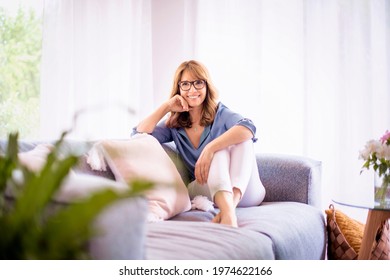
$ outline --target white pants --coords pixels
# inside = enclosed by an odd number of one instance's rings
[[[227,149],[221,150],[215,153],[210,168],[207,184],[201,185],[195,180],[188,185],[189,194],[191,199],[198,195],[203,195],[214,201],[215,194],[219,191],[223,191],[232,192],[233,187],[237,188],[241,191],[242,197],[238,205],[240,207],[258,206],[263,201],[265,194],[265,190],[259,176],[252,140],[249,140],[242,143],[228,147]]]

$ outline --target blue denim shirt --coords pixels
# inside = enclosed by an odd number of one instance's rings
[[[201,153],[206,145],[235,125],[241,125],[246,127],[251,130],[254,136],[252,139],[254,143],[258,140],[255,138],[256,128],[251,120],[243,117],[239,114],[232,111],[220,102],[219,101],[218,107],[214,121],[210,126],[205,127],[200,140],[199,146],[195,148],[189,139],[184,128],[168,128],[165,124],[165,119],[159,122],[151,134],[153,136],[161,143],[174,142],[178,151],[190,173],[191,180],[194,180],[194,171],[195,165]],[[137,133],[136,128],[133,128],[132,136]]]

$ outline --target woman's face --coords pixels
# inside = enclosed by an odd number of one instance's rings
[[[193,74],[186,70],[183,73],[179,83],[182,83],[182,84],[180,88],[180,92],[181,96],[185,99],[190,107],[194,108],[200,106],[206,98],[207,86],[206,82],[199,79],[192,75]],[[188,83],[183,83],[184,82],[190,82],[190,86],[189,90],[182,90],[182,87],[188,86]]]

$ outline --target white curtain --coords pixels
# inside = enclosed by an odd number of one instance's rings
[[[371,196],[372,174],[359,172],[363,162],[358,160],[358,153],[367,140],[381,136],[390,126],[390,2],[385,0],[220,0],[191,0],[141,1],[129,0],[103,1],[89,1],[51,0],[46,3],[42,87],[43,134],[56,132],[76,110],[99,102],[108,105],[117,101],[138,111],[131,119],[136,122],[168,97],[174,72],[179,63],[188,59],[200,59],[209,69],[220,94],[220,99],[229,107],[252,119],[257,126],[259,142],[255,145],[258,152],[286,153],[308,156],[323,162],[323,200],[325,209],[333,198],[352,203]],[[104,119],[106,114],[100,114],[100,120],[85,124],[83,130],[89,130],[93,123],[98,125],[99,137],[127,137],[131,126],[120,118]],[[103,121],[111,126],[99,124]]]
[[[46,0],[44,7],[44,24],[41,91],[41,137],[53,139],[58,137],[63,130],[73,128],[72,137],[87,139],[129,137],[131,128],[135,123],[135,115],[128,112],[133,111],[137,114],[143,114],[143,110],[151,111],[152,96],[151,17],[151,2],[141,0],[137,1],[121,0],[110,1],[104,0]],[[81,111],[86,112],[78,116],[76,127],[73,127],[73,119],[76,113]]]
[[[360,173],[363,162],[358,160],[358,154],[368,139],[380,137],[390,126],[390,2],[383,0],[370,0],[330,1],[326,0],[220,1],[200,1],[198,5],[195,46],[195,57],[205,62],[211,70],[221,94],[221,98],[227,105],[252,118],[257,125],[259,141],[256,146],[259,152],[289,153],[308,156],[323,161],[323,207],[327,208],[331,200],[358,205],[365,204],[372,198],[373,174],[368,172]],[[365,212],[347,206],[344,210],[365,221]]]
[[[363,204],[373,201],[373,173],[365,171],[360,175],[361,168],[363,161],[358,159],[358,153],[369,139],[379,139],[390,126],[390,2],[385,0],[374,0],[368,1],[361,0],[353,1],[306,1],[306,37],[305,64],[306,72],[305,85],[306,89],[305,96],[307,114],[305,132],[308,145],[305,153],[316,158],[322,159],[324,163],[324,177],[323,184],[325,197],[332,197],[340,201]],[[357,210],[349,207],[347,211]]]

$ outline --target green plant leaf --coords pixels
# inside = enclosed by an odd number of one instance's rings
[[[69,170],[78,162],[78,158],[74,156],[70,156],[57,162],[50,162],[48,161],[42,171],[34,176],[30,176],[29,180],[25,180],[25,185],[23,191],[16,201],[12,214],[16,223],[36,218],[37,214],[41,212],[61,185],[62,182],[69,172]]]
[[[383,163],[379,165],[379,176],[381,176],[386,173],[387,169],[387,167],[386,163]]]
[[[365,160],[364,166],[363,164],[362,168],[366,168],[369,169],[370,163],[368,159],[366,162]]]
[[[0,217],[3,215],[6,207],[6,202],[4,197],[4,193],[7,186],[7,182],[9,181],[12,176],[12,173],[18,161],[17,153],[18,149],[17,145],[18,133],[10,134],[8,140],[7,150],[5,155],[0,155]]]
[[[92,223],[101,210],[116,200],[140,195],[154,185],[150,182],[139,180],[130,183],[128,192],[119,194],[109,189],[97,193],[82,201],[69,204],[53,211],[53,196],[59,188],[71,169],[78,161],[78,157],[71,155],[59,160],[58,152],[67,132],[64,132],[56,143],[53,151],[48,155],[46,163],[40,172],[32,172],[18,163],[18,151],[17,134],[9,136],[8,148],[5,156],[0,155],[0,165],[1,199],[3,199],[7,181],[11,179],[13,171],[20,168],[24,175],[24,181],[18,189],[19,191],[12,206],[6,206],[0,199],[0,259],[83,259],[88,258],[86,245],[89,239],[97,234],[92,227]]]
[[[17,150],[18,152],[17,144],[18,134],[16,133],[14,134],[10,134],[8,140],[7,150],[5,155],[0,155],[0,192],[2,195],[5,190],[7,182],[11,176],[12,172],[15,167],[17,163]]]

